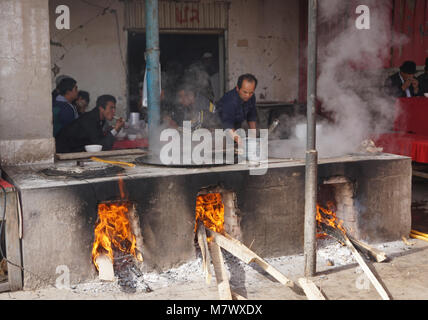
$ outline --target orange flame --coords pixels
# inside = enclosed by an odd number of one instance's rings
[[[323,223],[333,228],[341,230],[346,235],[346,231],[343,226],[342,228],[343,221],[339,220],[336,215],[337,214],[333,211],[334,207],[334,206],[333,202],[329,201],[328,203],[327,201],[327,209],[322,207],[321,206],[317,204],[316,207],[317,211],[316,212],[316,219],[318,223],[318,224]],[[324,233],[320,234],[316,236],[319,237],[327,234]]]
[[[197,230],[199,220],[204,224],[206,228],[222,234],[224,233],[224,205],[222,199],[221,193],[209,193],[207,194],[198,196],[196,200],[196,216],[195,233]]]
[[[113,261],[113,246],[125,253],[130,253],[136,256],[136,237],[132,232],[129,220],[127,216],[129,203],[123,202],[125,203],[107,204],[99,204],[98,209],[98,215],[99,221],[95,229],[95,238],[92,251],[92,259],[98,271],[99,268],[96,262],[96,258],[102,253],[106,253],[109,258]]]

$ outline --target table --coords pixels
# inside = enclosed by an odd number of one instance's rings
[[[411,157],[413,161],[423,163],[428,163],[428,135],[424,135],[408,133],[398,132],[394,132],[390,133],[386,133],[382,134],[374,139],[376,146],[384,148],[383,152],[401,155]]]
[[[394,131],[424,135],[428,135],[428,98],[422,97],[414,97],[412,98],[398,98],[396,102],[397,110],[398,113],[394,125]]]
[[[122,140],[116,140],[113,145],[112,148],[112,150],[124,149],[132,149],[137,148],[148,147],[148,139],[146,138],[141,138],[143,139],[130,140],[126,139]]]

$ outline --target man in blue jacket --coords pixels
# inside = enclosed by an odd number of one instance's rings
[[[256,129],[257,116],[255,92],[257,85],[257,80],[253,74],[243,74],[238,79],[236,88],[233,89],[224,95],[217,104],[217,111],[221,120],[223,128],[226,132],[232,136],[235,142],[239,142],[239,137],[235,132],[236,130],[241,128],[243,121],[247,121],[249,129]]]
[[[72,103],[78,96],[78,89],[76,80],[70,78],[66,78],[60,81],[58,88],[59,93],[53,105],[53,134],[55,138],[60,130],[68,124],[79,117],[78,112],[76,108]]]

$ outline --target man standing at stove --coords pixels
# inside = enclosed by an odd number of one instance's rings
[[[255,92],[258,82],[255,76],[251,74],[243,74],[238,79],[236,87],[224,95],[217,104],[217,112],[220,118],[223,128],[226,132],[236,143],[240,143],[240,136],[234,132],[242,127],[242,124],[246,119],[249,129],[256,129],[257,115]]]
[[[121,118],[117,120],[113,129],[104,130],[105,122],[114,120],[116,105],[116,99],[110,95],[102,95],[97,99],[95,108],[89,112],[84,113],[76,120],[61,130],[56,138],[56,150],[58,153],[79,152],[84,151],[84,146],[87,145],[97,144],[103,146],[102,151],[111,150],[117,134],[120,131],[124,124],[124,120]]]

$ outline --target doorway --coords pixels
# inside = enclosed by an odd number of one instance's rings
[[[169,96],[174,96],[176,88],[180,83],[186,69],[193,64],[201,60],[204,54],[212,57],[212,67],[210,71],[211,81],[216,102],[224,94],[224,68],[225,62],[224,55],[225,49],[223,33],[212,34],[176,33],[159,33],[160,53],[160,61],[162,74],[161,79],[161,84],[162,88],[169,91]],[[129,100],[129,112],[138,112],[141,104],[141,90],[144,80],[145,66],[145,61],[146,37],[144,32],[134,31],[128,31],[128,64],[129,76],[128,80]]]

